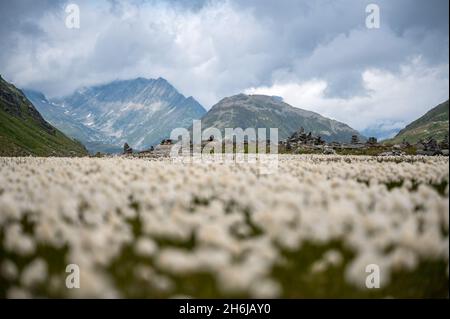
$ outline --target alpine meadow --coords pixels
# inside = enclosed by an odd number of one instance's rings
[[[0,1],[0,263],[0,299],[172,299],[165,302],[147,300],[141,305],[169,316],[208,318],[250,316],[275,318],[283,311],[297,312],[312,299],[449,299],[449,4],[447,0],[350,1],[306,0],[215,0],[9,1]],[[338,303],[313,304],[315,311],[335,310]],[[105,308],[115,313],[119,303],[113,302]],[[376,304],[365,304],[368,308],[383,309]]]

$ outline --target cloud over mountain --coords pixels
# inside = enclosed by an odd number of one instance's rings
[[[21,1],[0,4],[0,72],[18,86],[36,89],[50,96],[66,95],[83,86],[105,83],[118,79],[164,77],[186,94],[193,96],[208,108],[222,98],[254,88],[273,88],[282,85],[304,86],[319,83],[317,97],[310,106],[314,112],[326,108],[326,115],[341,120],[353,117],[355,108],[364,113],[360,124],[348,122],[353,126],[364,129],[386,123],[377,115],[371,116],[368,111],[376,107],[376,114],[391,113],[393,103],[408,111],[394,120],[406,123],[425,108],[448,97],[448,88],[430,85],[431,81],[448,83],[448,33],[448,0],[437,0],[430,4],[421,0],[377,1],[381,14],[381,29],[369,29],[365,27],[365,7],[371,1],[299,1],[295,0],[205,1],[141,1],[79,1],[81,17],[81,29],[67,29],[64,24],[66,1]],[[369,74],[375,74],[383,82],[395,77],[398,90],[389,90],[389,94],[371,92]],[[404,76],[404,67],[416,68],[415,72],[425,72],[418,78]],[[307,99],[289,103],[303,107],[311,101]],[[416,87],[422,87],[420,100],[414,96]],[[420,58],[420,68],[412,63]],[[330,106],[338,100],[337,107]],[[426,96],[435,98],[425,101]]]

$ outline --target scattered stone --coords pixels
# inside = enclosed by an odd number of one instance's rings
[[[132,154],[133,152],[133,150],[126,142],[123,147],[123,154]]]
[[[434,138],[430,138],[427,140],[420,140],[415,146],[417,151],[415,152],[419,155],[424,155],[431,156],[442,155],[442,152],[440,146]]]
[[[367,141],[367,144],[370,146],[376,145],[378,144],[377,139],[376,137],[369,137]]]
[[[324,142],[320,136],[313,136],[311,132],[310,131],[307,135],[305,132],[303,127],[302,127],[296,132],[295,132],[287,139],[286,144],[287,145],[289,144],[290,146],[295,145],[322,145],[326,143]]]

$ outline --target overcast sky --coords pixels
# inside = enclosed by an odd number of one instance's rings
[[[121,1],[117,0],[99,1],[12,0],[0,2],[0,75],[19,86],[39,90],[51,97],[65,95],[80,87],[141,76],[149,78],[164,77],[186,96],[193,96],[208,109],[223,97],[243,92],[282,96],[287,103],[342,121],[359,130],[376,132],[379,137],[390,134],[449,97],[449,33],[448,0],[387,0],[383,1],[343,0],[299,0],[181,1]],[[80,29],[68,29],[65,24],[67,15],[65,9],[68,3],[78,4],[80,9]],[[366,5],[376,3],[380,9],[380,29],[366,28]]]

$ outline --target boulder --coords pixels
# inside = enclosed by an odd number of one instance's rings
[[[123,154],[132,154],[133,152],[133,150],[126,142],[123,147]]]

